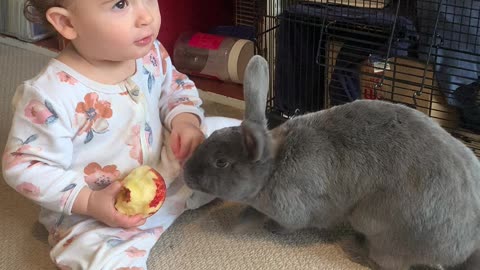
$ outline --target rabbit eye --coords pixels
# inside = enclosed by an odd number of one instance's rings
[[[224,159],[218,159],[217,161],[216,159],[215,166],[215,167],[220,168],[227,168],[225,167],[229,166],[229,162]]]

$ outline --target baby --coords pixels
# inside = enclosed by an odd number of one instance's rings
[[[162,172],[169,167],[167,153],[171,153],[178,162],[184,162],[200,143],[215,129],[239,124],[238,120],[223,118],[205,118],[200,107],[202,103],[194,83],[175,69],[167,52],[157,40],[161,19],[157,0],[28,0],[24,9],[28,18],[38,20],[54,28],[56,32],[68,41],[67,47],[36,76],[19,86],[13,100],[15,111],[3,159],[3,174],[7,183],[17,191],[41,206],[40,221],[47,228],[52,249],[50,255],[55,264],[62,269],[145,269],[149,252],[159,237],[187,207],[193,192],[185,186],[182,180],[174,177],[166,177],[167,197],[161,209],[147,220],[140,216],[126,216],[117,212],[114,206],[115,198],[121,187],[120,181],[134,168],[146,164]],[[169,130],[168,145],[162,150],[164,129]]]

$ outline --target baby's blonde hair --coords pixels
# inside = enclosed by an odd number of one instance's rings
[[[53,7],[62,7],[66,0],[27,0],[24,5],[24,15],[29,21],[42,24],[48,27],[52,27],[51,26],[46,17],[47,10]]]

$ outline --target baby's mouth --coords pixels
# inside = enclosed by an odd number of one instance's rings
[[[138,40],[134,42],[136,45],[141,46],[149,45],[151,42],[153,38],[153,36],[151,35],[144,37],[143,38]]]

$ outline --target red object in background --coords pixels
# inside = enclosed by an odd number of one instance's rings
[[[184,32],[191,31],[207,32],[212,27],[223,25],[233,25],[234,21],[235,1],[231,0],[158,0],[162,18],[162,24],[158,38],[171,56],[173,52],[174,45],[179,35]]]
[[[188,44],[191,47],[206,49],[213,50],[218,50],[225,37],[221,36],[212,35],[212,34],[201,33],[197,33],[192,36],[192,37]]]

